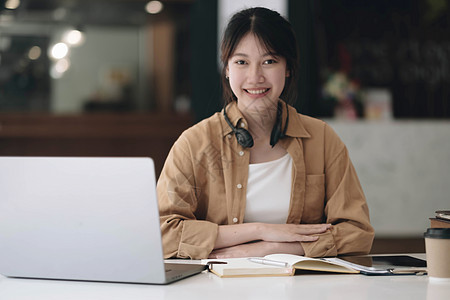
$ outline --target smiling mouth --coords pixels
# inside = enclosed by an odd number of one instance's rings
[[[245,89],[246,92],[253,95],[258,95],[266,93],[268,90],[269,92],[269,88],[265,88],[267,89],[253,89],[251,90]]]

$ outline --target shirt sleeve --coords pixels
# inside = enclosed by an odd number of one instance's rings
[[[369,212],[365,197],[354,167],[351,161],[346,147],[330,127],[326,125],[325,132],[325,179],[326,201],[324,212],[326,222],[333,225],[331,230],[319,235],[319,240],[311,243],[301,242],[305,251],[305,255],[311,257],[319,257],[334,256],[344,254],[367,254],[371,249],[374,236],[374,231],[370,223]]]
[[[194,163],[188,142],[182,135],[172,148],[167,158],[157,184],[158,197],[160,216],[160,223],[162,235],[163,249],[165,258],[173,258],[171,257],[198,259],[207,258],[210,252],[213,250],[218,231],[218,225],[214,223],[202,220],[197,220],[195,213],[198,206],[198,202],[197,193],[198,189],[195,178]]]

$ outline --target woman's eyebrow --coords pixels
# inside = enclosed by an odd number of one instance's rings
[[[248,55],[244,53],[234,53],[231,57],[237,56],[241,56],[248,57]]]
[[[278,57],[279,55],[277,53],[273,52],[268,52],[263,55],[264,56],[271,56]]]
[[[264,54],[263,53],[262,57],[273,56],[278,57],[279,55],[273,52],[268,52]],[[240,56],[247,57],[250,56],[244,53],[236,53],[231,56],[231,57]]]

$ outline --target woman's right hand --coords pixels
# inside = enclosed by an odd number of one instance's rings
[[[325,232],[331,228],[331,224],[274,224],[260,223],[257,227],[258,236],[260,240],[272,242],[310,242],[315,241],[319,238],[315,234],[320,234]]]
[[[225,225],[220,225],[214,249],[218,249],[256,241],[277,242],[311,242],[315,241],[319,238],[314,235],[326,232],[332,226],[329,224],[278,224],[256,223],[243,223],[245,224]]]

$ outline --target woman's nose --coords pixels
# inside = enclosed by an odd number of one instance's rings
[[[259,83],[264,82],[264,76],[263,71],[261,66],[253,66],[249,68],[248,77],[248,82],[251,83]]]

